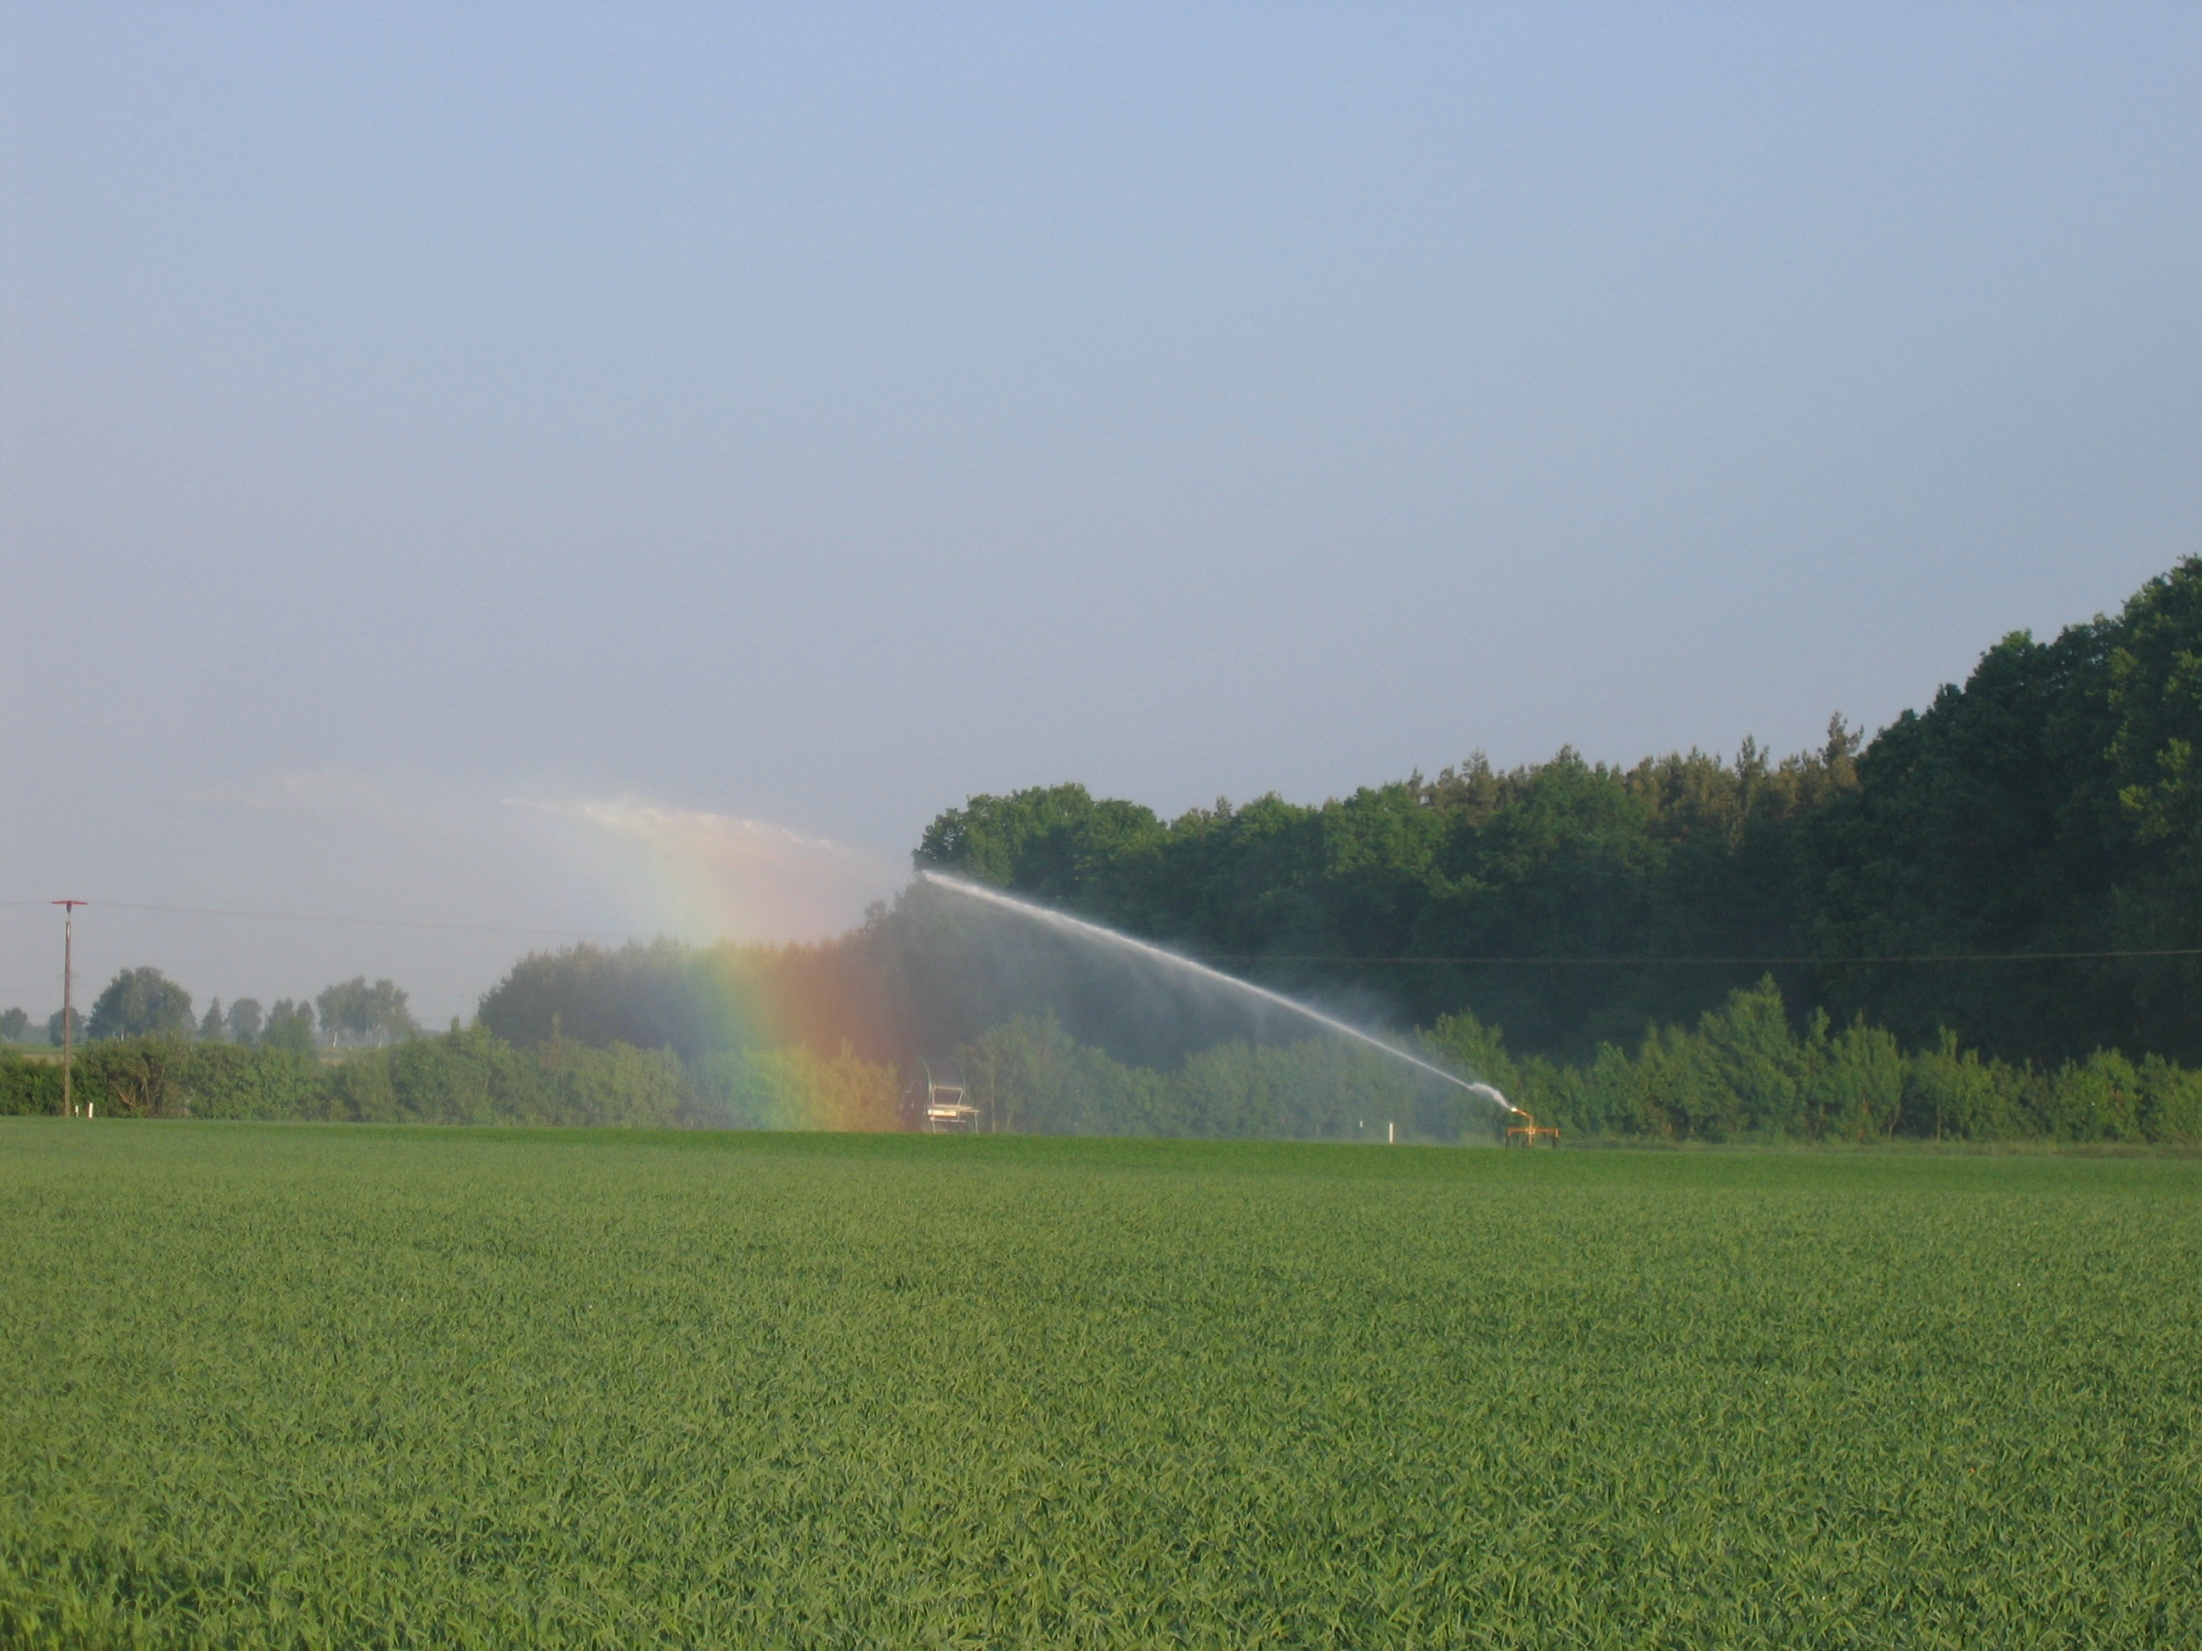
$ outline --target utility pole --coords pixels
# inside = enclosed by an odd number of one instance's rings
[[[89,903],[80,900],[67,899],[50,902],[65,909],[64,984],[64,1002],[62,1012],[62,1063],[64,1116],[73,1116],[71,1077],[73,1023],[73,914],[75,909]]]

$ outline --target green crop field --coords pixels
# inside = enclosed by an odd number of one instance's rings
[[[2202,1643],[2202,1167],[2197,1161],[1747,1153],[1559,1153],[1140,1142],[466,1131],[0,1119],[0,1642],[27,1645],[2187,1646]]]

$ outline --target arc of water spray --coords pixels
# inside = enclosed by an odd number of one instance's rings
[[[1032,920],[1087,938],[1111,944],[1279,1007],[1345,1037],[1364,1044],[1489,1101],[1508,1112],[1522,1116],[1520,1110],[1492,1085],[1463,1079],[1385,1039],[1272,990],[1222,972],[1158,946],[947,873],[921,868],[917,874],[925,881],[959,894],[1007,909]]]

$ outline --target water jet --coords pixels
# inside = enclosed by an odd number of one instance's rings
[[[1459,1077],[1387,1039],[1275,991],[1225,973],[1157,945],[945,872],[920,868],[918,877],[929,884],[1012,912],[1024,918],[1089,941],[1113,946],[1296,1015],[1334,1034],[1356,1041],[1486,1100],[1512,1116],[1528,1117],[1493,1086]]]

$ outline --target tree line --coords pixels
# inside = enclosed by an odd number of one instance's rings
[[[927,827],[916,859],[1107,922],[1289,990],[1356,994],[1418,1024],[1465,1010],[1505,1028],[1518,1048],[1579,1063],[1657,1023],[1688,1022],[1768,974],[1800,1014],[1821,1008],[1840,1024],[1862,1014],[1912,1048],[1935,1046],[1946,1031],[2004,1061],[2064,1062],[2102,1048],[2202,1061],[2202,561],[2190,558],[2146,585],[2116,614],[2069,627],[2048,643],[2017,632],[1987,650],[1970,676],[1865,741],[1838,716],[1821,748],[1777,760],[1748,740],[1732,761],[1693,750],[1615,767],[1564,749],[1548,762],[1500,771],[1482,757],[1307,807],[1270,796],[1163,817],[1071,784],[972,798]]]
[[[1651,1028],[1633,1050],[1609,1044],[1585,1066],[1511,1053],[1502,1035],[1467,1012],[1440,1018],[1419,1043],[1453,1069],[1477,1075],[1568,1137],[1665,1141],[1773,1141],[1861,1144],[1898,1140],[2156,1144],[2202,1143],[2202,1076],[2152,1055],[2136,1062],[2108,1051],[2049,1067],[2015,1066],[1961,1047],[1948,1034],[1931,1048],[1907,1052],[1889,1031],[1859,1021],[1838,1029],[1822,1013],[1794,1026],[1774,982],[1762,979],[1689,1025]],[[1051,1016],[1018,1017],[959,1050],[963,1070],[988,1117],[1015,1131],[1376,1141],[1492,1141],[1513,1121],[1490,1103],[1370,1050],[1331,1039],[1270,1046],[1231,1042],[1202,1051],[1168,1071],[1129,1065],[1068,1036]]]
[[[1771,977],[1686,1024],[1649,1026],[1632,1049],[1607,1043],[1590,1062],[1574,1064],[1510,1052],[1503,1034],[1466,1011],[1440,1018],[1427,1034],[1428,1045],[1458,1068],[1480,1074],[1540,1118],[1583,1136],[1679,1141],[1783,1140],[1864,1143],[1887,1140],[2048,1141],[2071,1143],[2202,1143],[2202,1074],[2150,1053],[2137,1060],[2103,1049],[2055,1063],[2009,1062],[1963,1046],[1951,1030],[1924,1047],[1908,1048],[1889,1030],[1858,1018],[1841,1027],[1817,1009],[1795,1023]]]
[[[480,1025],[526,1049],[574,1038],[659,1045],[693,1076],[788,1063],[777,1108],[752,1103],[717,1114],[736,1124],[862,1116],[885,1128],[887,1085],[921,1056],[958,1062],[990,1126],[1020,1132],[1375,1140],[1396,1124],[1401,1139],[1444,1142],[1493,1138],[1506,1121],[1488,1104],[1385,1055],[1223,1002],[1186,1007],[1173,984],[1148,997],[1103,958],[1057,955],[1045,934],[991,928],[993,916],[919,887],[837,946],[810,948],[579,947],[525,958],[483,1001]],[[1441,1014],[1407,1040],[1450,1070],[1483,1079],[1572,1137],[1685,1141],[1783,1140],[1856,1143],[1908,1139],[2160,1143],[2202,1142],[2202,1074],[2159,1056],[2099,1049],[2055,1062],[2004,1059],[1963,1043],[1951,1029],[1915,1045],[1859,1014],[1839,1023],[1822,1007],[1795,1010],[1766,974],[1686,1022],[1651,1022],[1578,1062],[1523,1049],[1468,1007]],[[821,1108],[805,1100],[805,1074],[832,1058],[872,1072],[873,1110]]]
[[[1419,1026],[1431,1050],[1576,1133],[1674,1138],[2194,1140],[2202,1007],[2202,562],[2189,559],[2144,587],[2123,608],[2041,642],[2016,634],[1991,647],[1968,679],[1867,740],[1836,717],[1821,748],[1777,760],[1748,740],[1733,761],[1691,751],[1617,767],[1562,753],[1507,772],[1481,758],[1308,807],[1273,796],[1161,816],[1072,784],[973,798],[932,821],[914,858],[1150,938],[1374,1023]],[[194,1015],[190,995],[155,969],[124,970],[92,1005],[86,1081],[115,1073],[114,1107],[218,1115],[892,1127],[901,1077],[921,1057],[959,1056],[1005,1128],[1116,1133],[1356,1136],[1378,1112],[1419,1139],[1457,1139],[1489,1127],[1454,1089],[1429,1089],[1384,1060],[1305,1041],[1305,1024],[919,882],[839,939],[809,946],[584,945],[524,957],[483,999],[473,1028],[421,1039],[401,990],[363,977],[261,1013],[250,999]],[[6,1093],[29,1097],[45,1068],[18,1059]],[[300,1058],[332,1043],[357,1053],[334,1065]]]
[[[409,1008],[407,993],[385,977],[370,984],[364,976],[330,985],[312,999],[279,999],[266,1009],[254,997],[237,998],[225,1008],[217,997],[195,1016],[192,994],[156,967],[138,966],[121,969],[95,998],[88,1019],[79,1012],[68,1029],[71,1041],[102,1042],[134,1039],[192,1040],[304,1052],[323,1046],[343,1048],[381,1046],[415,1037],[421,1031]],[[30,1042],[31,1016],[19,1007],[0,1013],[0,1042],[20,1044]],[[57,1009],[44,1023],[45,1042],[56,1047],[63,1043],[63,1011]]]
[[[1632,1050],[1609,1044],[1580,1066],[1512,1052],[1499,1032],[1467,1012],[1443,1017],[1416,1040],[1424,1053],[1488,1081],[1571,1138],[1667,1141],[1778,1140],[1860,1144],[1904,1140],[2202,1145],[2202,1075],[2151,1055],[2136,1062],[2107,1051],[2052,1066],[2014,1065],[1960,1046],[1951,1034],[1919,1051],[1861,1020],[1840,1029],[1820,1013],[1795,1026],[1772,980],[1761,980],[1687,1026],[1652,1027]],[[76,1094],[100,1116],[605,1127],[892,1130],[905,1122],[905,1069],[843,1049],[824,1056],[800,1044],[737,1044],[688,1057],[616,1041],[599,1048],[559,1034],[518,1045],[480,1025],[329,1060],[283,1048],[146,1037],[89,1045],[77,1069]],[[1331,1038],[1213,1043],[1164,1068],[1139,1063],[1074,1037],[1051,1011],[1011,1016],[952,1049],[985,1129],[1021,1133],[1457,1144],[1495,1141],[1510,1119],[1482,1098],[1369,1048]],[[0,1113],[48,1113],[59,1109],[59,1066],[0,1049]]]
[[[801,1047],[732,1049],[686,1064],[669,1051],[617,1043],[599,1048],[561,1037],[521,1048],[477,1025],[386,1046],[357,1048],[334,1062],[292,1047],[147,1037],[92,1042],[76,1058],[72,1095],[96,1117],[614,1127],[894,1129],[900,1120],[901,1076],[896,1067],[865,1061],[845,1051],[823,1058]],[[0,1047],[0,1115],[49,1115],[61,1111],[60,1063]]]

